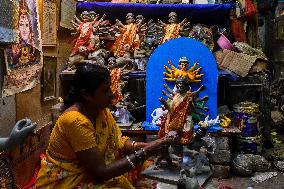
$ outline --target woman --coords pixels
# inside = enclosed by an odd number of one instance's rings
[[[74,92],[72,100],[65,101],[66,105],[70,105],[60,117],[57,122],[52,132],[49,145],[46,153],[46,157],[42,159],[41,166],[36,183],[37,188],[54,188],[58,189],[63,188],[134,188],[128,180],[123,174],[129,172],[131,169],[140,164],[148,157],[159,153],[161,148],[173,140],[172,137],[168,136],[148,144],[144,143],[137,143],[121,136],[121,133],[107,107],[111,104],[112,97],[110,87],[110,73],[107,68],[99,65],[91,64],[85,64],[77,69],[74,78]],[[126,155],[125,158],[118,159],[119,153],[133,153],[130,155]]]

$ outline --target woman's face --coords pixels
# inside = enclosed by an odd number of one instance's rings
[[[27,42],[29,40],[30,32],[30,25],[28,17],[28,15],[26,15],[22,14],[19,19],[19,27],[20,35],[21,39],[22,39]]]
[[[102,109],[106,108],[110,106],[112,101],[112,95],[110,87],[111,83],[110,80],[108,80],[100,85],[93,93],[91,93],[88,99],[89,103],[94,107],[97,107],[98,109]]]

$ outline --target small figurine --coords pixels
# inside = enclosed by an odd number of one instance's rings
[[[139,39],[139,41],[136,46],[136,48],[140,48],[141,43],[144,42],[145,38],[146,34],[147,35],[149,28],[153,21],[154,20],[151,20],[146,23],[145,22],[145,17],[144,19],[143,15],[137,15],[136,18],[136,22],[138,29],[136,39]]]
[[[175,130],[178,134],[178,145],[184,145],[189,144],[192,140],[194,135],[193,124],[193,113],[206,117],[205,114],[197,110],[198,109],[205,110],[203,111],[208,111],[207,107],[200,107],[195,106],[196,102],[206,101],[209,98],[206,96],[202,98],[198,98],[199,94],[204,88],[202,85],[196,92],[192,92],[189,85],[189,81],[184,77],[180,77],[176,79],[176,91],[171,90],[165,83],[164,87],[169,92],[162,91],[162,94],[169,98],[167,101],[161,97],[160,100],[163,105],[168,111],[166,118],[161,120],[160,130],[158,134],[160,138],[164,136],[168,133]],[[167,159],[168,164],[172,165],[172,161],[168,158],[172,156],[165,151],[157,159],[155,164],[158,168],[162,159]]]
[[[150,23],[148,27],[147,33],[144,39],[144,42],[148,45],[146,46],[150,46],[154,48],[155,48],[159,45],[161,40],[164,35],[164,33],[162,29],[158,23]]]
[[[200,126],[205,128],[209,128],[208,127],[220,124],[219,116],[218,116],[214,119],[210,119],[209,121],[209,114],[205,119],[204,121],[201,121],[197,124]]]
[[[95,63],[103,65],[107,65],[106,60],[110,54],[110,52],[105,49],[102,48],[102,44],[101,43],[97,43],[95,46],[96,50],[93,52],[89,53],[88,58],[89,59],[81,62],[91,63]]]
[[[213,33],[211,28],[200,24],[196,24],[198,25],[194,25],[191,31],[190,31],[188,36],[191,38],[193,38],[200,41],[206,45],[210,50],[213,50],[214,46]]]
[[[166,24],[160,20],[158,20],[159,25],[158,28],[164,31],[164,35],[161,40],[160,43],[161,44],[165,42],[178,37],[188,30],[188,28],[187,28],[190,23],[191,22],[187,22],[187,19],[185,19],[180,23],[178,23],[178,17],[177,13],[173,12],[172,11],[169,15],[168,20],[169,24]]]
[[[138,41],[139,43],[139,38],[137,38],[138,28],[137,24],[135,23],[135,19],[134,14],[130,13],[129,12],[126,16],[126,25],[122,24],[121,21],[117,20],[116,21],[116,26],[120,29],[120,33],[117,37],[115,41],[115,42],[111,48],[112,51],[115,57],[120,57],[124,56],[125,50],[125,46],[127,43],[130,47],[128,48],[132,50],[137,46]]]
[[[129,44],[125,44],[124,47],[124,55],[120,57],[119,56],[116,60],[116,64],[120,66],[121,67],[122,65],[122,68],[120,68],[124,71],[125,70],[133,70],[135,69],[134,64],[134,60],[131,53],[131,48],[130,50],[131,46]]]
[[[72,22],[74,27],[76,28],[77,33],[79,33],[79,36],[76,41],[75,45],[72,50],[71,56],[77,55],[79,51],[79,47],[84,46],[87,48],[88,52],[90,52],[94,50],[94,46],[97,41],[99,41],[98,37],[94,36],[94,32],[96,32],[99,25],[103,23],[105,16],[104,14],[99,20],[99,15],[96,15],[94,18],[94,14],[92,11],[91,16],[88,11],[84,11],[83,13],[82,11],[81,17],[83,21],[81,22],[76,16],[75,19],[78,23],[74,22],[75,21]]]
[[[147,62],[149,55],[146,49],[146,43],[144,42],[143,41],[138,49],[135,49],[134,54],[134,58],[135,66],[136,66],[138,70],[140,70],[144,71],[146,67]]]
[[[126,107],[128,108],[126,109],[133,109],[137,104],[136,100],[133,104],[130,100],[130,92],[127,92],[123,94],[123,99],[121,100],[121,104]]]
[[[126,108],[126,107],[119,105],[115,106],[117,107],[117,111],[114,114],[117,119],[117,122],[123,124],[129,124],[131,119],[133,119],[132,115],[130,113]]]
[[[155,125],[160,125],[162,121],[161,118],[162,120],[162,116],[164,116],[168,113],[168,109],[167,111],[163,105],[161,108],[158,108],[153,111],[151,115],[153,119],[152,120],[152,124]]]
[[[180,172],[180,179],[178,180],[178,184],[177,188],[180,189],[200,189],[200,186],[196,176],[196,169],[197,168],[193,167],[189,170],[182,169]]]
[[[226,128],[230,126],[232,121],[231,120],[231,119],[226,116],[221,116],[220,122],[220,126],[224,128]]]
[[[181,57],[179,61],[179,65],[180,69],[179,69],[174,66],[173,65],[171,61],[168,61],[169,66],[170,64],[170,69],[168,66],[164,66],[166,72],[164,72],[165,77],[164,80],[167,81],[174,81],[179,77],[184,77],[190,82],[199,82],[201,81],[199,78],[203,77],[204,74],[199,74],[201,67],[195,69],[198,65],[198,63],[195,63],[192,67],[188,69],[189,62],[188,61],[186,57]]]
[[[192,114],[195,113],[200,115],[206,117],[206,115],[196,109],[202,109],[200,110],[208,111],[207,107],[196,106],[196,102],[205,101],[209,98],[206,96],[202,98],[198,98],[201,91],[204,90],[204,86],[202,86],[196,91],[192,93],[188,80],[184,77],[180,77],[176,79],[176,92],[173,92],[166,84],[164,85],[169,94],[162,90],[162,94],[168,97],[167,101],[160,97],[161,104],[162,103],[168,111],[167,118],[165,125],[165,132],[172,131],[177,131],[180,135],[180,143],[184,145],[189,143],[192,139],[193,135],[193,125]]]

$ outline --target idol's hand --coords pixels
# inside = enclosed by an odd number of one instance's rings
[[[7,140],[7,144],[9,148],[14,148],[22,144],[27,137],[32,133],[37,125],[36,123],[31,123],[33,122],[29,119],[23,119],[19,121],[15,124],[15,125],[8,139]]]

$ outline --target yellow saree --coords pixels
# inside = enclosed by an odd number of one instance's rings
[[[120,176],[112,179],[103,184],[95,184],[92,179],[90,179],[76,157],[75,152],[91,148],[96,147],[105,154],[105,163],[108,164],[114,161],[117,157],[119,149],[123,148],[125,142],[128,138],[122,136],[121,132],[111,114],[109,110],[105,109],[97,118],[95,128],[92,124],[91,121],[82,114],[76,111],[67,112],[60,116],[52,132],[49,145],[47,150],[46,157],[41,160],[41,167],[36,182],[36,188],[45,188],[50,189],[54,188],[58,189],[85,188],[96,188],[100,189],[107,188],[119,188],[132,189],[134,188],[127,178],[124,176]]]

